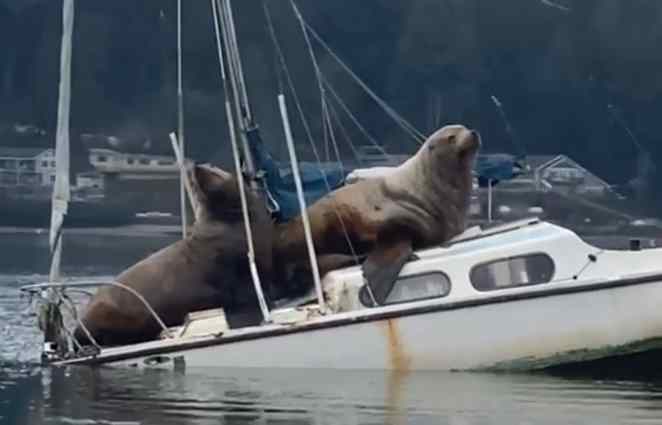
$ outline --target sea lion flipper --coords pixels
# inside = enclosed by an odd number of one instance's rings
[[[363,275],[373,294],[375,301],[379,304],[383,304],[391,290],[404,264],[413,256],[412,240],[403,235],[397,237],[386,240],[380,240],[375,247],[369,254],[362,267]]]

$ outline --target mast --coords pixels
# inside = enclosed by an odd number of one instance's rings
[[[255,128],[248,99],[241,60],[239,53],[238,45],[231,3],[231,0],[216,0],[218,11],[220,18],[221,32],[227,58],[227,76],[232,90],[235,107],[235,112],[239,129],[241,143],[245,169],[248,175],[251,179],[250,185],[256,189],[256,171],[254,163],[247,139],[247,132]]]
[[[58,282],[61,278],[61,270],[62,236],[64,220],[67,213],[70,196],[70,144],[69,137],[70,115],[72,38],[74,21],[74,0],[63,0],[62,19],[62,35],[60,57],[60,75],[58,99],[58,110],[55,149],[56,177],[53,189],[49,238],[50,256],[50,265],[49,278],[50,282]],[[39,324],[44,334],[44,349],[42,356],[55,351],[63,353],[68,350],[68,343],[66,337],[63,333],[63,321],[59,308],[59,303],[62,298],[57,289],[52,288],[46,291],[47,302],[43,306],[39,315]]]
[[[64,0],[62,17],[63,21],[63,30],[60,57],[60,74],[57,123],[55,152],[56,170],[56,177],[52,197],[52,205],[49,241],[51,256],[51,260],[49,277],[51,282],[58,281],[60,277],[60,269],[62,246],[62,229],[65,215],[67,214],[70,197],[70,144],[69,137],[70,115],[72,39],[74,19],[74,0]]]
[[[182,162],[185,157],[184,121],[183,110],[183,75],[182,52],[182,9],[181,0],[177,0],[177,87],[178,131],[179,153],[181,154]],[[185,196],[185,181],[186,177],[184,167],[180,166],[180,211],[182,226],[182,237],[185,238],[188,232],[187,214]]]
[[[229,65],[230,60],[224,61],[219,24],[219,14],[220,4],[219,0],[211,0],[218,56],[225,99],[225,109],[232,149],[236,176],[238,181],[244,226],[247,240],[248,250],[247,254],[252,281],[254,286],[263,318],[265,322],[270,322],[270,313],[263,292],[255,260],[255,256],[252,231],[250,223],[250,219],[246,197],[244,182],[244,177],[241,169],[239,149],[237,141],[232,108],[230,99],[231,95],[226,70],[226,65]]]

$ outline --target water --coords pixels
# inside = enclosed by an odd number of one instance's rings
[[[497,424],[502,425],[557,424],[656,424],[662,423],[662,381],[639,376],[577,376],[542,374],[415,373],[403,376],[380,372],[341,372],[337,371],[189,369],[183,372],[166,371],[75,368],[41,368],[38,363],[40,340],[35,321],[17,290],[20,285],[44,280],[46,271],[47,236],[33,233],[15,234],[0,234],[0,371],[0,424],[287,424],[367,425],[372,424]],[[173,236],[129,236],[108,232],[102,235],[93,233],[68,236],[63,268],[68,275],[101,277],[113,275],[139,258],[172,240]]]

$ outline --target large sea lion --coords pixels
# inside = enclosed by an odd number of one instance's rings
[[[188,236],[155,253],[124,271],[116,280],[140,293],[168,327],[182,324],[188,312],[223,307],[230,312],[247,308],[258,311],[247,259],[247,246],[237,180],[232,174],[210,166],[196,165],[190,173],[194,197],[199,206],[197,219]],[[96,341],[102,345],[115,345],[139,342],[156,338],[162,330],[140,301],[132,294],[118,287],[101,287],[91,300],[82,319]],[[272,221],[263,201],[257,193],[246,189],[255,243],[255,257],[263,286],[269,287],[272,276]],[[75,332],[76,339],[89,343],[83,330],[79,327]]]
[[[414,156],[382,177],[368,178],[340,188],[319,200],[307,209],[314,243],[317,255],[338,254],[353,254],[349,246],[350,239],[355,255],[367,256],[362,266],[363,274],[378,304],[384,301],[404,264],[412,257],[413,250],[444,243],[464,230],[472,186],[472,168],[480,143],[480,134],[461,125],[449,125],[438,130],[429,137]],[[308,258],[301,216],[278,227],[275,248],[276,266],[298,265]],[[342,257],[338,266],[328,261],[325,268],[320,267],[320,275],[336,267],[347,265],[347,259]],[[287,277],[287,271],[280,269],[278,275]]]

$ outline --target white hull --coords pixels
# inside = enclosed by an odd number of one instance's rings
[[[426,370],[462,370],[481,369],[504,370],[533,369],[564,363],[623,354],[662,346],[662,280],[637,284],[554,295],[550,294],[510,301],[503,300],[485,304],[420,313],[393,318],[350,324],[340,315],[289,328],[294,332],[271,336],[266,336],[279,326],[245,329],[235,342],[220,343],[223,337],[216,340],[217,344],[201,348],[171,351],[165,347],[176,342],[157,342],[106,350],[96,359],[80,359],[72,363],[105,364],[144,367],[157,354],[141,355],[144,349],[152,347],[171,360],[183,356],[185,367],[318,368],[345,369]],[[199,339],[199,344],[214,343],[209,339]],[[318,329],[305,329],[326,325],[332,326]],[[172,360],[161,366],[173,366]],[[354,316],[354,320],[360,321],[364,318]]]
[[[308,297],[294,301],[295,308],[281,308],[271,312],[272,324],[230,330],[222,309],[190,314],[186,325],[169,332],[171,337],[134,345],[101,348],[94,356],[52,357],[50,363],[98,365],[215,367],[414,370],[526,370],[662,348],[662,249],[635,251],[609,251],[588,245],[570,231],[544,222],[526,220],[486,230],[470,230],[448,245],[416,252],[417,258],[407,263],[381,306],[368,299],[360,267],[352,267],[327,273],[322,284],[328,311],[324,316],[314,306],[306,305]]]

